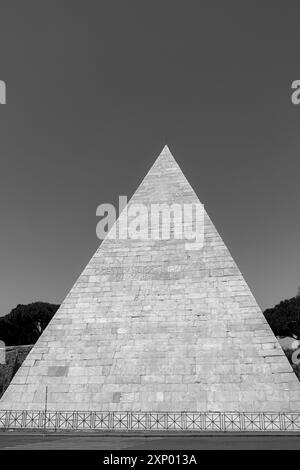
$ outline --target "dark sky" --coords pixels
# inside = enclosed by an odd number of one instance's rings
[[[140,0],[30,1],[0,0],[0,78],[7,83],[7,105],[0,105],[0,197],[1,219],[0,242],[0,311],[3,315],[19,303],[37,301],[61,302],[99,244],[96,234],[96,207],[103,202],[116,203],[119,194],[132,194],[166,142],[207,210],[242,271],[261,307],[265,308],[296,294],[300,281],[300,219],[299,215],[300,135],[300,106],[291,104],[291,82],[300,78],[300,3],[291,1],[192,1]]]

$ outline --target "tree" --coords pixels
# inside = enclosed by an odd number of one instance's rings
[[[274,307],[265,310],[264,313],[265,317],[273,331],[276,336],[293,336],[300,337],[300,294],[292,298],[282,301]]]
[[[8,314],[0,318],[0,339],[7,345],[21,345],[34,344],[37,340],[48,324],[58,309],[60,305],[41,302],[35,302],[27,305],[20,304]]]

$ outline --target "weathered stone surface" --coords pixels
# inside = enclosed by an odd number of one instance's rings
[[[186,250],[185,240],[115,240],[106,238],[78,279],[55,316],[30,353],[0,402],[0,409],[44,409],[46,385],[48,389],[48,410],[178,411],[287,411],[299,409],[300,389],[298,381],[238,268],[209,217],[205,212],[205,237],[203,249]],[[143,203],[148,206],[152,203],[198,203],[198,199],[169,151],[165,148],[128,204]]]

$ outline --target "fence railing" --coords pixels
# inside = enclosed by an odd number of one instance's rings
[[[51,411],[24,411],[6,410],[0,412],[0,430],[15,429],[65,430],[94,430],[105,431],[109,430],[130,431],[220,431],[224,432],[253,431],[300,431],[300,413],[278,413],[272,412],[268,413],[256,412],[245,413],[239,412],[124,412]]]

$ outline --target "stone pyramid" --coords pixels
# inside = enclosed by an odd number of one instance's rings
[[[237,266],[206,212],[204,216],[204,246],[200,249],[188,250],[184,239],[152,240],[113,239],[106,237],[78,279],[54,317],[20,368],[0,402],[0,410],[43,410],[45,406],[45,392],[47,387],[47,410],[79,411],[160,411],[173,412],[194,411],[289,412],[300,409],[300,385],[294,373]],[[183,204],[200,202],[166,146],[127,205],[142,203],[148,207],[154,203]]]

